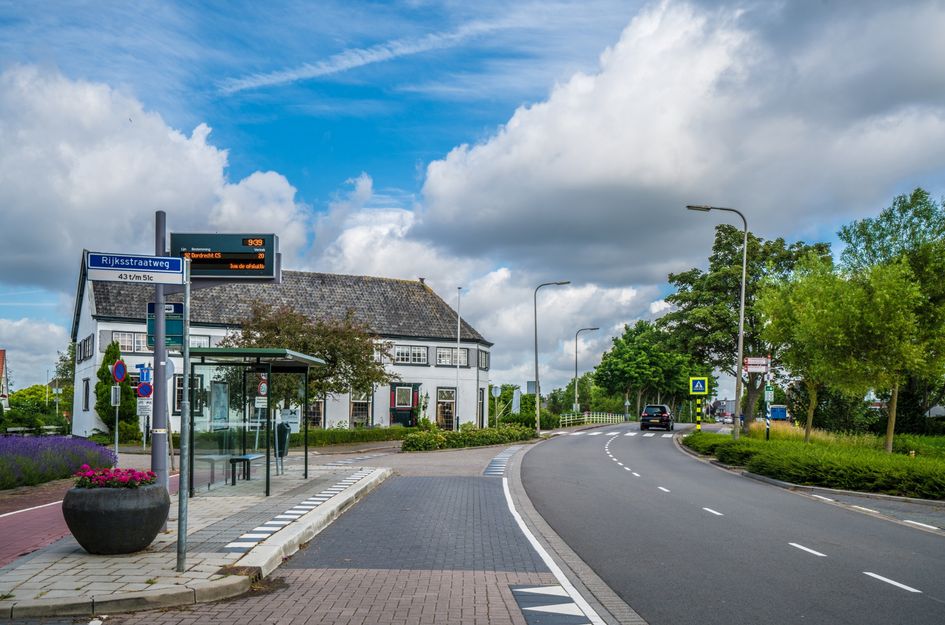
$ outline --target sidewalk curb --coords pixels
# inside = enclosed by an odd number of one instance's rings
[[[231,566],[241,571],[218,580],[194,582],[186,585],[160,588],[148,591],[75,598],[0,601],[0,620],[11,619],[62,616],[91,616],[101,613],[123,613],[162,608],[176,607],[233,598],[248,592],[256,579],[268,576],[302,545],[310,540],[351,506],[378,486],[393,473],[392,468],[375,469],[370,475],[347,488],[254,548]]]

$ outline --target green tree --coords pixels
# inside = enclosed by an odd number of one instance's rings
[[[97,382],[95,386],[95,409],[100,419],[112,430],[114,421],[115,409],[111,404],[111,388],[115,383],[109,367],[122,358],[118,342],[112,342],[106,348],[102,362],[97,373]],[[137,409],[136,396],[127,378],[121,385],[121,401],[118,409],[119,421],[137,425],[136,407]]]
[[[643,395],[656,381],[659,373],[655,366],[654,347],[652,339],[653,330],[651,322],[640,320],[633,326],[626,325],[622,336],[612,338],[612,348],[603,354],[601,362],[595,369],[595,383],[610,393],[621,393],[626,403],[632,393],[636,394],[636,414],[640,412]]]
[[[665,299],[674,308],[659,320],[659,325],[668,330],[677,350],[690,355],[695,362],[702,363],[731,376],[742,375],[741,364],[736,367],[743,231],[731,225],[721,225],[716,228],[715,238],[707,272],[696,268],[669,276],[669,281],[677,290]],[[763,240],[749,233],[747,251],[744,338],[744,356],[759,356],[772,355],[777,361],[778,355],[776,347],[762,337],[762,315],[756,304],[762,281],[782,278],[790,273],[801,258],[812,253],[823,258],[830,255],[829,243],[807,244],[803,242],[786,243],[784,239]],[[743,375],[748,409],[745,426],[750,422],[757,399],[763,391],[764,375],[757,373]]]
[[[851,323],[861,313],[856,307],[860,301],[854,290],[856,286],[834,272],[831,261],[811,254],[801,261],[789,277],[770,282],[762,289],[758,302],[758,309],[763,315],[762,337],[779,353],[779,362],[803,382],[807,399],[805,429],[805,442],[809,442],[819,393],[826,385],[833,383],[839,387],[850,387],[850,380],[839,380],[836,376],[855,371],[855,363],[850,361],[855,351],[855,323]]]
[[[324,365],[311,368],[309,376],[310,396],[315,397],[346,393],[353,389],[366,391],[376,384],[385,384],[395,379],[384,367],[383,361],[390,358],[391,345],[381,341],[365,326],[357,322],[350,311],[339,318],[313,320],[289,306],[275,307],[257,302],[252,305],[250,316],[242,322],[239,332],[226,338],[222,344],[229,346],[283,348],[318,357],[325,361]],[[273,376],[272,395],[279,400],[292,401],[299,399],[298,380]]]
[[[74,397],[75,361],[75,343],[71,341],[64,351],[59,351],[56,367],[54,380],[56,385],[60,390],[59,395],[60,400],[59,405],[60,413],[64,412],[72,415]]]
[[[930,408],[945,401],[945,282],[942,278],[945,273],[945,203],[933,201],[925,190],[918,188],[909,194],[897,196],[877,217],[858,220],[841,228],[838,236],[846,245],[841,256],[842,267],[851,274],[863,273],[878,265],[904,260],[909,266],[921,292],[916,311],[919,337],[925,347],[921,370],[908,370],[897,395],[897,405],[906,409],[905,422],[909,430],[922,432],[930,429],[926,415]]]

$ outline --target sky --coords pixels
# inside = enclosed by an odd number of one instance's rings
[[[686,203],[741,208],[753,232],[765,238],[833,242],[839,225],[880,212],[895,196],[921,185],[938,198],[945,192],[945,1],[584,1],[222,2],[0,2],[0,335],[17,389],[43,381],[68,341],[81,250],[139,253],[153,252],[153,211],[165,210],[171,231],[264,231],[279,234],[285,268],[413,279],[421,276],[454,307],[457,286],[463,286],[462,315],[493,343],[492,381],[520,384],[533,378],[533,289],[544,281],[571,280],[569,286],[544,288],[538,297],[542,390],[564,386],[573,374],[576,329],[600,326],[577,344],[581,371],[590,370],[625,324],[665,312],[668,273],[706,266],[716,224],[729,221],[724,213],[687,213]]]

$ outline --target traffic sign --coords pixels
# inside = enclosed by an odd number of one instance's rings
[[[492,397],[497,398],[501,395],[501,389],[499,386],[493,385],[491,391],[491,393]]]
[[[764,401],[767,402],[773,402],[774,397],[774,393],[773,390],[766,390],[765,392],[765,396]]]
[[[165,305],[165,344],[168,349],[182,349],[183,343],[184,326],[183,303],[170,303]],[[153,349],[154,345],[155,310],[155,306],[153,302],[148,302],[147,307],[146,325],[147,331],[147,347]]]
[[[689,386],[691,395],[708,395],[708,377],[689,377]]]
[[[119,383],[123,382],[126,378],[127,372],[127,367],[125,363],[121,360],[117,360],[112,367],[112,374],[115,382]]]
[[[139,397],[137,400],[137,408],[136,412],[137,416],[142,417],[148,417],[152,416],[153,399],[149,397],[147,398]]]
[[[111,388],[111,406],[115,407],[120,406],[121,402],[121,387],[118,385],[113,385]]]
[[[745,371],[749,373],[766,373],[769,369],[770,360],[766,357],[745,357],[743,363]]]
[[[259,382],[257,389],[258,395],[264,397],[268,394],[268,383],[264,380]]]
[[[143,398],[148,398],[152,396],[153,390],[153,385],[149,382],[140,382],[136,388],[138,397]]]
[[[86,258],[86,271],[88,279],[94,281],[108,281],[134,283],[146,285],[163,284],[184,285],[184,263],[182,258],[123,254],[116,254],[89,252]]]

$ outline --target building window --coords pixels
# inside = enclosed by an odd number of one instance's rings
[[[210,335],[191,335],[189,339],[189,346],[192,348],[210,348]]]
[[[122,332],[116,331],[112,333],[112,341],[118,343],[120,351],[123,353],[129,353],[134,351],[134,332]]]
[[[455,388],[437,388],[436,414],[437,424],[441,429],[452,430],[454,427],[455,403]]]
[[[147,343],[147,333],[135,333],[134,340],[134,351],[137,353],[146,353],[151,351]]]
[[[395,408],[413,408],[413,389],[409,386],[397,386],[395,389]]]
[[[352,427],[362,427],[367,426],[370,418],[370,393],[351,391],[350,414],[350,422]]]
[[[311,403],[308,418],[310,427],[322,428],[324,417],[324,400],[317,400]]]
[[[83,411],[89,411],[90,391],[90,378],[83,378],[83,398],[82,403],[83,407]]]
[[[479,369],[484,370],[488,370],[490,365],[490,352],[481,350],[478,350],[478,356],[479,364],[478,362]]]
[[[181,415],[181,404],[183,400],[183,374],[174,374],[174,391],[173,414],[177,415]],[[202,406],[199,406],[199,393],[191,393],[194,398],[194,405],[191,406],[191,414],[197,414],[202,412]],[[192,377],[192,385],[191,392],[195,388],[203,388],[203,375],[196,375]]]
[[[400,364],[411,364],[426,365],[428,362],[427,348],[423,346],[396,345],[394,349],[394,362]]]
[[[446,348],[438,347],[436,353],[436,364],[439,366],[456,366],[456,358],[457,348]],[[459,350],[459,366],[463,367],[468,366],[468,348],[463,348]]]
[[[485,427],[485,417],[484,406],[485,388],[479,388],[478,397],[478,407],[477,411],[478,419],[478,423],[479,427]]]
[[[83,339],[77,344],[76,353],[76,362],[81,362],[90,358],[94,355],[94,334]]]

